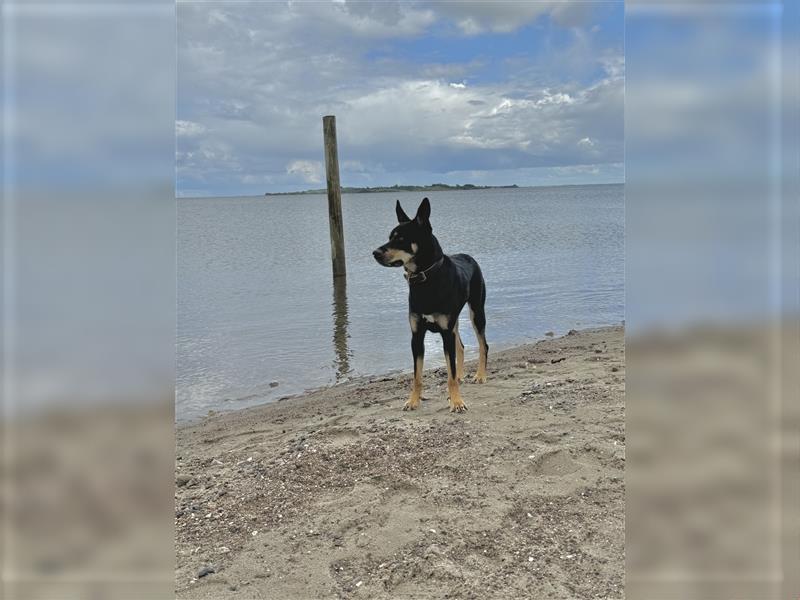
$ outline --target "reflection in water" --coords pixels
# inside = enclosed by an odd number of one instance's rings
[[[333,289],[333,342],[335,358],[334,362],[336,370],[336,381],[338,382],[346,378],[350,370],[350,359],[352,356],[348,348],[348,341],[349,335],[347,331],[348,323],[348,311],[346,289],[346,280],[342,277],[334,278]]]

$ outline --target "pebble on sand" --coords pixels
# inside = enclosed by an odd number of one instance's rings
[[[215,572],[215,568],[212,566],[208,565],[203,567],[199,570],[197,574],[197,578],[202,578],[210,574],[216,573]]]

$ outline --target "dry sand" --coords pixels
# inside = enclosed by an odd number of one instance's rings
[[[451,415],[446,401],[446,375],[442,369],[425,372],[425,399],[419,411],[401,412],[410,388],[410,375],[361,379],[261,407],[212,416],[177,431],[176,502],[177,598],[315,599],[320,598],[620,598],[624,596],[624,475],[625,461],[624,402],[624,334],[621,326],[573,333],[490,355],[488,384],[463,384],[462,393],[470,411]],[[475,365],[467,363],[467,382]]]

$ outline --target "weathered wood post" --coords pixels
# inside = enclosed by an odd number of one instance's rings
[[[335,116],[323,116],[324,149],[325,155],[328,204],[332,265],[334,278],[346,277],[345,255],[341,198]]]

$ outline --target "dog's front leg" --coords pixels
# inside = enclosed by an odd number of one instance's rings
[[[455,327],[455,344],[457,361],[456,368],[457,378],[459,383],[463,382],[464,374],[464,345],[461,339],[457,326]]]
[[[411,394],[408,400],[404,405],[403,410],[414,410],[418,408],[420,404],[422,389],[422,380],[424,357],[424,339],[426,330],[419,326],[418,318],[415,323],[413,316],[410,318],[412,325],[412,338],[411,345],[414,364],[414,377]]]
[[[456,334],[451,330],[442,330],[441,334],[442,338],[446,362],[448,370],[448,387],[450,412],[464,412],[468,409],[461,396],[457,373]]]

